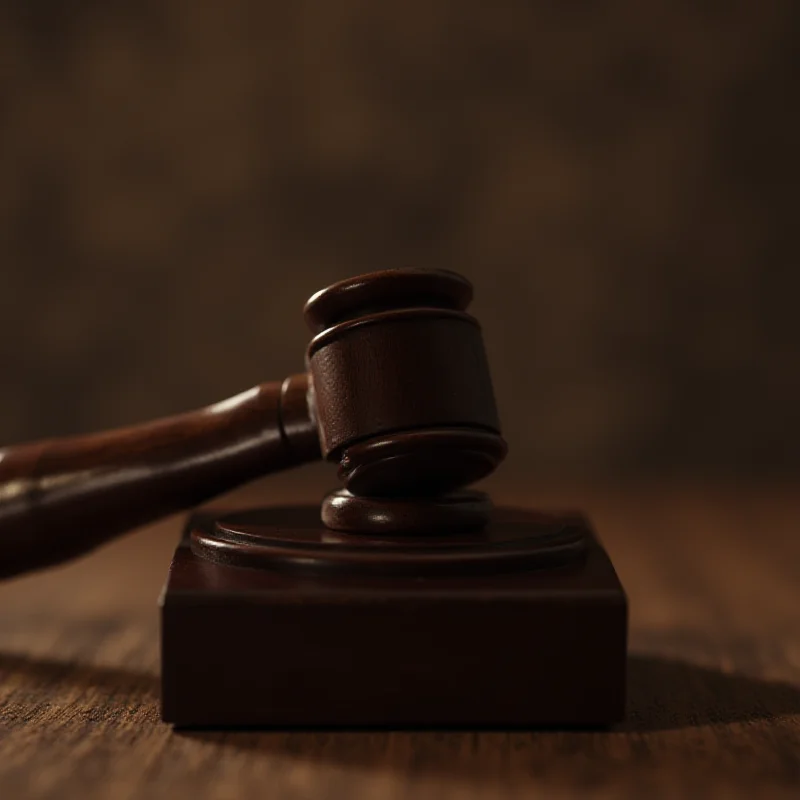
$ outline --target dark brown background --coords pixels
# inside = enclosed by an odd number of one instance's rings
[[[21,0],[0,5],[0,443],[121,424],[217,400],[257,382],[299,369],[308,335],[298,312],[309,293],[341,277],[379,268],[409,265],[459,269],[474,281],[514,468],[554,473],[759,472],[800,467],[797,204],[798,8],[795,2],[495,3],[430,0],[208,3],[172,0],[64,3]]]

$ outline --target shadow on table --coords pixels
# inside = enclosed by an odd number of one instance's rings
[[[628,662],[628,697],[626,722],[614,727],[615,731],[638,732],[666,730],[764,720],[800,713],[800,687],[785,683],[754,678],[653,655],[631,655]]]
[[[55,686],[66,689],[93,690],[102,696],[111,693],[129,695],[144,703],[158,701],[160,678],[152,673],[119,667],[87,665],[76,662],[23,655],[0,653],[0,691],[11,676],[17,675],[22,678],[20,685],[21,690],[30,693],[33,700],[43,687]]]
[[[659,656],[633,654],[628,659],[628,707],[626,721],[608,731],[590,731],[595,735],[656,731],[764,720],[800,713],[800,687],[721,671]],[[0,653],[0,687],[15,673],[28,682],[27,689],[33,696],[41,686],[56,685],[66,688],[101,690],[101,694],[124,693],[146,703],[158,701],[159,679],[152,673],[117,667],[96,666],[22,655]],[[210,741],[219,740],[236,747],[251,748],[274,747],[275,733],[248,731],[181,731],[183,736]],[[314,736],[329,740],[331,731],[296,730],[293,734],[281,733],[287,741]],[[380,729],[360,731],[374,736],[388,733]]]

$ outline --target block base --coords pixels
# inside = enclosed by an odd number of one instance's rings
[[[191,534],[212,532],[222,511],[192,514],[174,556],[161,603],[162,639],[162,719],[179,727],[484,727],[605,726],[621,720],[624,715],[627,620],[627,599],[607,555],[585,520],[572,514],[563,518],[584,530],[586,546],[582,556],[567,564],[537,570],[456,576],[375,576],[359,574],[310,575],[303,572],[252,568],[216,563],[192,553]],[[286,509],[288,519],[306,516],[305,508]],[[307,511],[318,519],[318,506]]]

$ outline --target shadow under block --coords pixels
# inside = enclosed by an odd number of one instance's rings
[[[162,717],[178,727],[511,726],[604,726],[622,720],[625,705],[627,601],[611,562],[585,520],[570,514],[586,532],[585,556],[563,567],[488,575],[427,577],[322,576],[217,564],[192,552],[191,533],[212,530],[219,511],[192,514],[174,556],[162,600]],[[319,508],[308,506],[290,511],[318,521]]]

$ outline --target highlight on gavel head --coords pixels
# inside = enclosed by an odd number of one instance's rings
[[[481,329],[466,309],[472,299],[472,286],[464,277],[446,270],[403,269],[377,272],[341,281],[311,296],[303,315],[315,335],[308,348],[307,360],[323,456],[339,464],[339,474],[350,494],[368,498],[431,498],[461,488],[491,473],[506,455],[507,446],[502,436]]]

